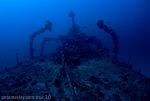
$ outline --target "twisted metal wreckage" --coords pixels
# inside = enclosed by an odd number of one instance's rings
[[[72,40],[68,43],[67,41],[66,43],[67,37],[69,37],[71,34],[73,37],[73,38],[80,36],[84,37],[88,37],[85,34],[81,33],[81,32],[75,22],[75,15],[73,11],[72,10],[69,14],[70,19],[71,17],[72,22],[72,26],[71,30],[69,34],[65,36],[61,36],[56,38],[49,37],[45,37],[43,40],[42,45],[41,43],[40,57],[43,57],[44,55],[44,48],[46,43],[50,41],[61,41],[62,45],[63,43],[64,45],[59,51],[60,55],[57,57],[61,58],[61,61],[62,67],[56,75],[56,76],[53,80],[53,82],[57,82],[55,78],[59,75],[60,77],[60,79],[66,77],[70,87],[72,90],[72,100],[77,99],[78,99],[77,95],[76,86],[74,85],[78,85],[79,87],[79,83],[73,79],[71,77],[71,68],[68,67],[71,67],[72,66],[71,61],[72,60],[75,58],[70,55],[73,54],[78,51],[78,49],[74,50],[75,48],[76,47],[70,48],[70,47],[74,46],[71,44],[73,43]],[[118,39],[117,35],[114,30],[110,28],[106,25],[105,25],[103,20],[99,20],[98,22],[97,20],[97,25],[99,29],[102,29],[107,33],[111,35],[114,47],[113,50],[114,54],[112,60],[116,62],[118,62]],[[30,55],[31,59],[34,59],[34,51],[33,44],[36,37],[47,31],[50,31],[51,33],[52,27],[52,23],[49,21],[47,21],[44,27],[33,33],[30,37]],[[96,45],[98,42],[97,49],[98,49],[101,44],[102,43],[98,40],[96,40],[96,37],[91,36],[87,38],[90,40],[86,41],[85,42],[85,43],[92,42],[94,43],[91,44],[95,44],[95,40],[97,41]],[[86,54],[86,52],[84,56],[83,53],[81,52],[80,54],[78,53],[77,55],[81,55],[82,54],[84,58]],[[69,53],[68,50],[70,49],[75,51],[70,51],[73,52],[74,53]],[[98,54],[102,52],[103,51],[98,51],[98,52],[94,54]],[[77,40],[76,39],[74,43],[77,44]],[[77,64],[80,64],[80,59]],[[82,43],[81,40],[78,45]],[[75,62],[77,62],[77,59],[75,59]],[[79,39],[81,37],[77,38]],[[84,43],[83,47],[85,45]],[[86,38],[85,40],[87,40]],[[89,55],[91,55],[90,53]],[[74,62],[73,64],[75,64]],[[94,42],[93,41],[94,39]],[[71,66],[70,65],[71,63]]]

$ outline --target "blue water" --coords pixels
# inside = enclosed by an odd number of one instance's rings
[[[124,61],[128,61],[128,57],[132,56],[131,62],[136,70],[140,70],[146,76],[150,77],[150,35],[150,4],[149,0],[0,0],[0,68],[15,66],[16,62],[16,51],[19,55],[19,58],[23,61],[29,59],[29,38],[31,34],[43,26],[46,20],[50,20],[53,24],[52,32],[45,33],[37,38],[35,45],[38,51],[42,39],[46,36],[56,37],[60,35],[65,34],[71,26],[71,21],[68,15],[68,11],[69,13],[71,9],[75,12],[76,16],[76,21],[78,25],[82,31],[93,35],[97,35],[103,42],[107,47],[112,47],[112,43],[110,37],[104,32],[99,30],[96,25],[97,20],[101,19],[103,20],[114,29],[115,29],[119,37],[120,43],[120,49],[119,56],[120,60]],[[53,49],[53,45],[51,43],[49,46]],[[85,28],[88,24],[90,24],[89,28]]]

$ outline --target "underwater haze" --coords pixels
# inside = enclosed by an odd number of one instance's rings
[[[41,100],[44,101],[116,101],[150,101],[150,25],[150,0],[0,0],[0,101],[12,100],[23,101],[27,99],[31,101]]]
[[[16,55],[17,53],[20,61],[25,61],[29,59],[29,37],[35,32],[43,26],[47,20],[51,21],[53,26],[51,32],[47,32],[37,37],[35,44],[35,51],[39,54],[38,52],[40,44],[42,41],[43,37],[47,36],[52,37],[57,37],[64,34],[68,32],[71,27],[71,20],[68,16],[68,14],[72,9],[75,13],[76,17],[76,22],[80,29],[81,30],[91,35],[95,35],[102,40],[105,45],[111,49],[112,45],[111,37],[103,31],[99,30],[96,24],[98,20],[103,20],[110,26],[115,30],[119,38],[119,54],[118,58],[122,61],[126,62],[130,62],[133,66],[135,70],[139,71],[145,75],[145,76],[150,77],[150,5],[150,0],[0,0],[0,69],[16,66]],[[46,50],[47,54],[55,48],[55,43],[49,43]]]

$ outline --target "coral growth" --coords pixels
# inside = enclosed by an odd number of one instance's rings
[[[18,68],[12,68],[11,70],[9,69],[3,73],[0,74],[0,96],[7,95],[17,95],[24,95],[51,96],[50,99],[60,100],[69,100],[76,101],[74,100],[83,101],[111,101],[109,100],[118,101],[149,101],[150,97],[149,98],[150,90],[150,80],[126,67],[122,68],[117,67],[115,64],[113,64],[109,58],[102,58],[104,59],[97,60],[93,59],[83,63],[80,65],[75,69],[70,69],[65,65],[56,65],[49,61],[41,62],[39,61],[32,64],[26,63]]]

